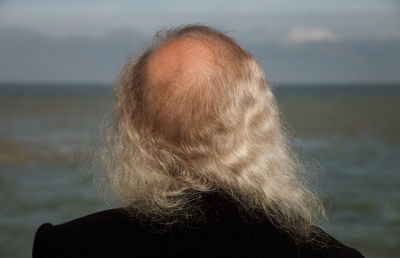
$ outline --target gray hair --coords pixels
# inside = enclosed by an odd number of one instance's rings
[[[167,223],[172,223],[182,218],[191,216],[193,201],[197,193],[212,192],[223,192],[239,203],[242,208],[250,212],[257,211],[265,215],[279,227],[296,237],[304,239],[309,237],[314,219],[323,216],[324,210],[319,200],[309,187],[305,179],[306,172],[294,153],[290,148],[280,120],[276,101],[267,82],[262,68],[248,51],[239,46],[234,40],[222,33],[206,26],[192,25],[158,33],[152,46],[134,61],[126,65],[115,88],[116,96],[116,103],[113,122],[109,126],[106,146],[102,151],[103,170],[98,179],[118,203],[128,207],[135,213],[151,217]],[[184,81],[189,84],[201,84],[201,94],[180,94],[168,109],[162,105],[162,96],[156,96],[147,88],[148,63],[154,53],[166,44],[182,38],[188,38],[200,41],[208,45],[215,55],[215,67],[204,76]]]

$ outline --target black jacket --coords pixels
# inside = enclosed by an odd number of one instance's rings
[[[315,242],[296,243],[289,235],[273,226],[268,220],[259,221],[246,217],[240,210],[234,202],[214,194],[203,199],[205,209],[203,222],[189,225],[177,223],[168,227],[132,217],[125,209],[112,209],[90,215],[59,225],[54,226],[48,223],[42,225],[38,230],[35,237],[33,249],[33,257],[126,257],[265,257],[322,258],[326,257],[351,258],[364,257],[357,251],[344,245],[321,230],[317,239],[325,243],[323,247]]]

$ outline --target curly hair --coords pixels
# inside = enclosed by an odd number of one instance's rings
[[[237,44],[232,38],[212,28],[198,25],[191,25],[157,33],[153,45],[132,62],[125,65],[115,89],[116,101],[112,122],[108,128],[107,144],[102,152],[103,170],[99,178],[107,192],[112,194],[113,199],[137,213],[172,224],[183,217],[190,217],[197,193],[212,192],[222,192],[230,197],[248,211],[260,211],[282,229],[304,239],[309,236],[314,219],[323,216],[324,210],[319,200],[307,184],[305,170],[290,147],[281,122],[276,102],[262,68],[250,53]],[[210,54],[208,69],[197,70],[188,76],[183,67],[173,75],[173,80],[150,82],[153,70],[149,68],[154,57],[167,45],[182,39],[193,41],[207,48]]]

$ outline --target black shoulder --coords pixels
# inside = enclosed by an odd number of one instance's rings
[[[316,257],[321,258],[319,257],[340,258],[362,258],[364,257],[360,252],[355,249],[345,245],[320,228],[316,227],[315,228],[314,236],[313,240],[306,243],[301,244],[300,252],[302,257]]]
[[[122,220],[126,220],[129,216],[128,212],[121,208],[119,209],[111,209],[102,211],[85,216],[75,219],[65,223],[54,226],[58,229],[64,229],[78,227],[86,225],[94,224],[98,225],[99,224],[104,224],[111,223]]]
[[[129,233],[135,226],[134,220],[130,220],[129,214],[122,209],[112,209],[92,214],[58,225],[54,225],[47,223],[40,226],[36,233],[32,253],[34,258],[37,257],[107,257],[107,252],[112,252],[106,247],[111,243],[120,243],[126,241],[130,235],[130,240],[134,240]]]
[[[49,223],[45,223],[39,227],[35,235],[33,246],[32,253],[33,258],[38,257],[54,257],[52,253],[52,232],[54,227],[53,225]]]

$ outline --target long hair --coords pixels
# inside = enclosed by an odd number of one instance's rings
[[[192,201],[198,192],[222,192],[229,196],[248,211],[260,211],[279,227],[297,237],[306,238],[310,235],[310,231],[313,220],[323,213],[322,205],[307,184],[305,170],[290,148],[281,123],[276,101],[266,80],[263,70],[251,54],[241,47],[231,38],[209,27],[192,25],[160,33],[156,35],[153,45],[134,61],[126,65],[115,88],[116,103],[112,122],[108,128],[107,143],[102,153],[103,172],[99,178],[105,188],[120,204],[128,207],[138,214],[149,216],[154,219],[162,218],[171,224],[183,215],[190,216]],[[200,90],[173,94],[167,104],[163,99],[164,92],[152,92],[148,86],[148,64],[154,53],[167,44],[182,38],[188,38],[202,42],[211,48],[215,57],[213,69],[200,74],[191,80],[183,80],[190,86],[196,84]],[[175,79],[172,83],[184,83]]]

